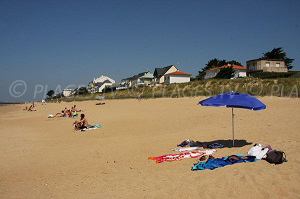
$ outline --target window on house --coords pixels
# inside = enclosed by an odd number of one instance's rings
[[[276,63],[276,67],[280,67],[280,63]]]
[[[266,67],[270,67],[270,62],[267,62],[265,63]]]

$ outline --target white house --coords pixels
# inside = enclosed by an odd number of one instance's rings
[[[154,75],[153,73],[154,78],[154,82],[157,84],[161,84],[165,82],[165,75],[171,73],[178,71],[178,69],[173,65],[171,65],[166,67],[160,68],[155,68]]]
[[[181,83],[191,82],[190,81],[190,76],[192,75],[183,72],[177,71],[174,72],[166,74],[164,80],[164,84]]]
[[[68,97],[71,96],[73,90],[71,89],[64,89],[62,92],[62,93],[64,97]]]
[[[205,71],[206,73],[204,77],[204,79],[214,78],[217,74],[222,68],[226,68],[231,66],[229,63],[228,65],[226,65],[219,67],[212,68],[208,70]],[[244,66],[232,65],[233,70],[235,71],[234,77],[232,78],[245,77],[247,76],[246,72],[246,68]]]
[[[89,83],[88,88],[88,90],[90,93],[103,92],[103,90],[104,90],[106,86],[113,86],[111,85],[115,84],[115,80],[112,79],[106,76],[103,75],[97,78],[93,78],[95,79],[93,81]]]

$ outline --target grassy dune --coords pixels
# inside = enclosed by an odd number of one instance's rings
[[[63,101],[74,101],[95,100],[97,96],[103,96],[107,99],[117,99],[140,98],[171,98],[184,97],[207,96],[218,94],[225,92],[234,91],[238,92],[245,93],[255,96],[270,96],[287,97],[298,98],[300,95],[300,78],[263,79],[242,78],[244,79],[228,80],[206,80],[194,81],[187,83],[164,85],[152,87],[144,87],[132,88],[125,90],[119,90],[101,94],[101,93],[83,95],[79,96],[74,96],[70,98],[64,98]]]

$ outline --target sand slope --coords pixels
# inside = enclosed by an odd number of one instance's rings
[[[300,137],[299,133],[300,125],[300,99],[274,98],[266,97],[260,98],[267,106],[266,110],[258,112],[243,110],[235,110],[235,121],[236,139],[252,143],[270,144],[273,148],[285,151],[290,162],[275,166],[264,161],[237,164],[212,171],[193,171],[189,170],[198,159],[186,159],[179,161],[156,164],[147,157],[172,153],[172,148],[185,139],[204,141],[225,140],[231,139],[231,109],[203,107],[196,104],[203,98],[131,100],[107,100],[105,106],[96,106],[94,101],[76,103],[78,108],[83,109],[89,123],[100,123],[104,126],[100,129],[84,132],[75,132],[72,127],[74,119],[64,118],[47,119],[47,115],[57,113],[65,107],[69,108],[75,103],[69,103],[38,105],[36,112],[23,111],[24,105],[17,105],[0,107],[1,114],[0,119],[1,128],[0,133],[0,198],[96,198],[212,198],[232,198],[236,197],[247,198],[300,198],[300,174],[299,169],[300,157],[298,153]],[[241,144],[238,148],[224,148],[215,153],[215,158],[238,153],[246,154],[252,145]]]

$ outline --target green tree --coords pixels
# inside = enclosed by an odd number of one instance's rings
[[[50,99],[54,94],[54,90],[49,90],[46,95],[49,96]]]
[[[283,51],[282,47],[278,47],[280,48],[275,48],[271,51],[269,52],[263,53],[263,57],[260,58],[267,59],[280,59],[285,61],[285,64],[289,70],[293,68],[293,66],[291,65],[294,60],[295,59],[288,58],[286,54],[287,53]]]
[[[241,66],[243,65],[239,62],[235,60],[228,61],[224,60],[226,59],[220,60],[216,58],[209,60],[205,67],[200,70],[202,71],[198,71],[198,76],[195,76],[197,77],[195,78],[199,80],[204,78],[206,72],[205,71],[215,67],[220,67],[228,64],[232,64]]]
[[[85,87],[81,87],[77,89],[76,94],[79,95],[87,94],[88,92],[87,88]]]
[[[226,60],[220,60],[216,58],[209,60],[205,67],[201,70],[203,71],[208,70],[215,67],[219,67],[227,64]]]
[[[227,67],[225,68],[221,68],[220,70],[215,77],[217,79],[229,79],[233,77],[234,77],[235,72],[233,68],[231,67]]]
[[[233,60],[229,61],[226,63],[228,64],[240,66],[242,66],[242,64],[240,62]]]

